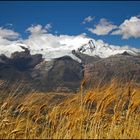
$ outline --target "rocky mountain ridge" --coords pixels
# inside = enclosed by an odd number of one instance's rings
[[[99,84],[102,85],[109,82],[113,79],[116,78],[122,81],[123,83],[128,82],[133,80],[136,83],[140,83],[140,56],[129,52],[130,51],[124,51],[120,54],[112,55],[106,58],[102,58],[96,55],[93,56],[83,53],[83,48],[76,50],[72,50],[71,54],[81,61],[79,62],[68,55],[61,57],[57,58],[47,61],[43,59],[42,54],[38,54],[32,55],[30,54],[30,50],[24,46],[21,47],[23,51],[17,52],[12,53],[11,58],[4,55],[0,55],[0,80],[8,81],[9,85],[13,85],[17,81],[24,81],[25,84],[30,85],[30,88],[38,91],[45,92],[51,91],[58,92],[75,92],[80,90],[80,84],[83,79],[87,79],[86,88],[91,88],[94,86]],[[94,52],[95,45],[93,49],[89,48]]]

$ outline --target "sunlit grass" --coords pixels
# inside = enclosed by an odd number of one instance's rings
[[[20,97],[11,95],[3,99],[0,103],[0,139],[16,139],[21,138],[28,139],[32,139],[36,138],[41,139],[81,139],[79,138],[86,139],[121,139],[133,139],[140,138],[140,87],[133,87],[130,83],[122,86],[118,86],[117,82],[112,82],[112,83],[101,88],[95,88],[91,90],[84,90],[84,82],[81,86],[81,91],[76,94],[54,93],[38,93],[34,92]]]

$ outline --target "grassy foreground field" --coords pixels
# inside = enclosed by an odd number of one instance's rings
[[[112,83],[101,88],[95,88],[91,90],[85,91],[81,86],[81,91],[76,94],[54,93],[37,93],[35,92],[17,97],[20,95],[14,95],[10,94],[7,97],[0,100],[0,139],[20,139],[18,138],[27,139],[78,139],[121,139],[133,139],[140,138],[140,87],[133,87],[130,83],[123,86],[118,86],[117,82],[112,82]]]

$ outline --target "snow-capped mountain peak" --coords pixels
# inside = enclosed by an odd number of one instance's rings
[[[92,53],[95,49],[95,42],[94,44],[93,40],[89,40],[88,44],[86,44],[82,45],[79,49],[78,47],[78,51],[83,52],[83,53],[87,51],[90,51]]]
[[[137,55],[138,52],[140,52],[138,49],[127,47],[122,47],[118,46],[110,45],[106,43],[101,40],[95,40],[86,36],[82,35],[76,36],[68,36],[64,35],[52,37],[52,35],[47,35],[47,37],[43,37],[39,39],[29,38],[31,39],[17,41],[11,42],[10,41],[3,45],[0,45],[0,54],[4,54],[9,57],[11,56],[11,54],[17,51],[19,52],[29,50],[32,55],[35,54],[42,54],[43,58],[48,61],[52,59],[61,57],[66,56],[66,55],[71,57],[75,60],[79,61],[80,62],[79,58],[78,58],[71,52],[74,50],[90,56],[99,56],[100,58],[104,58],[108,57],[112,55],[119,54],[126,52],[133,55]]]
[[[78,51],[85,54],[92,56],[98,56],[102,58],[104,58],[108,57],[112,55],[121,54],[125,52],[127,52],[129,54],[133,55],[137,55],[139,51],[140,50],[135,49],[134,51],[134,48],[131,49],[127,47],[123,47],[111,45],[108,44],[103,42],[104,41],[98,40],[95,42],[95,40],[89,40],[89,42],[88,43],[83,45],[76,50]]]

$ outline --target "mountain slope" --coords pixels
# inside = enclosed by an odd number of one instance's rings
[[[88,87],[96,86],[100,84],[100,86],[101,86],[108,83],[109,82],[113,79],[119,80],[119,84],[121,85],[124,83],[132,81],[136,84],[140,84],[140,56],[137,56],[129,55],[125,53],[126,54],[120,54],[108,57],[109,58],[103,58],[95,62],[89,63],[86,64],[84,70],[84,78],[87,79],[88,79],[87,86]]]
[[[83,78],[83,68],[81,64],[71,58],[72,57],[67,56],[63,56],[65,57],[58,58],[51,61],[45,62],[43,62],[37,65],[32,71],[32,75],[33,81],[35,84],[36,85],[40,85],[36,87],[42,91],[70,91],[75,91],[79,89],[81,81]]]

